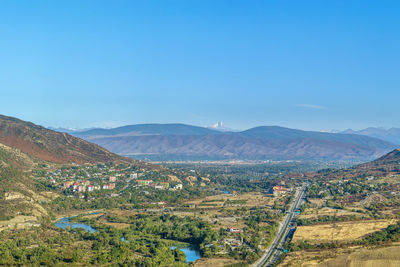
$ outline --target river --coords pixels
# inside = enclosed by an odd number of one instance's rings
[[[93,233],[97,231],[89,225],[82,223],[72,223],[71,224],[70,219],[77,216],[73,216],[71,217],[66,217],[61,219],[57,221],[54,225],[59,228],[65,229],[69,227],[74,228],[82,228],[86,231]]]
[[[93,228],[89,225],[82,223],[76,223],[70,222],[70,218],[78,217],[76,216],[71,216],[71,217],[67,217],[59,219],[58,221],[54,223],[55,226],[59,228],[65,229],[69,227],[74,228],[82,228],[86,231],[88,231],[92,233],[96,232],[97,230]],[[179,251],[180,249],[186,256],[186,262],[188,263],[196,261],[196,260],[201,258],[200,252],[190,247],[178,247]],[[176,248],[178,248],[175,246],[171,246],[172,250]],[[125,241],[125,238],[122,238],[123,241]]]
[[[201,258],[200,252],[196,250],[189,247],[186,247],[182,248],[178,247],[178,249],[185,253],[186,257],[186,262],[188,263],[193,262]],[[176,248],[175,246],[171,246],[171,249],[175,249]]]

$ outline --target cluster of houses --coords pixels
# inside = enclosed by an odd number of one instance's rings
[[[171,185],[167,182],[155,182],[152,180],[136,180],[136,182],[138,185],[139,186],[144,186],[151,187],[155,189],[161,190],[165,189],[169,189],[171,191],[179,190],[183,189],[183,185],[182,184],[178,184],[172,187],[169,186]]]
[[[283,187],[279,185],[278,186],[274,186],[272,189],[274,197],[275,196],[279,196],[284,195],[290,190],[288,189]]]
[[[104,164],[97,164],[95,165],[86,165],[65,167],[52,171],[48,171],[42,176],[47,179],[52,183],[55,184],[64,189],[67,189],[73,192],[92,192],[98,190],[111,190],[115,189],[118,182],[125,182],[126,186],[124,188],[128,187],[132,179],[137,188],[142,186],[152,188],[159,190],[167,190],[174,191],[183,189],[182,183],[177,184],[174,182],[171,184],[167,182],[161,182],[154,180],[146,179],[147,174],[153,178],[159,173],[130,166],[124,166],[120,165],[116,166]]]
[[[90,181],[85,180],[81,181],[77,181],[73,182],[74,181],[68,181],[63,183],[63,188],[66,189],[71,189],[75,192],[92,192],[96,190],[111,190],[115,189],[115,182],[117,181],[116,177],[109,177],[109,179],[108,179],[110,183],[101,185],[92,185]]]

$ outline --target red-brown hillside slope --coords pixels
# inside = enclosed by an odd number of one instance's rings
[[[81,164],[85,163],[104,162],[116,161],[133,162],[131,159],[125,158],[110,152],[99,146],[84,140],[65,133],[56,132],[34,124],[30,122],[23,121],[16,118],[0,115],[0,143],[10,147],[16,148],[29,155],[40,160],[56,163],[74,163]]]

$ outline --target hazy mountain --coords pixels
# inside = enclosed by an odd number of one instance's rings
[[[15,148],[32,158],[45,161],[57,163],[72,163],[105,162],[122,160],[123,161],[127,160],[118,155],[112,153],[97,145],[65,133],[56,132],[34,124],[14,118],[0,115],[0,143],[12,148]]]
[[[350,129],[346,130],[340,133],[351,134],[356,134],[368,136],[377,138],[396,144],[400,144],[400,128],[390,128],[390,129],[375,127],[372,127],[357,131]]]
[[[207,128],[180,124],[144,124],[126,126],[113,129],[95,129],[74,134],[106,148],[115,153],[143,158],[144,157],[155,159],[259,159],[346,159],[367,160],[376,158],[396,148],[394,144],[374,138],[360,135],[346,134],[339,134],[305,131],[273,126],[256,127],[242,132],[223,132]]]
[[[59,127],[47,127],[47,129],[59,132],[62,132],[70,134],[76,132],[78,132],[74,129],[65,128]]]
[[[47,127],[47,129],[55,131],[60,132],[71,134],[77,132],[87,131],[92,129],[96,129],[93,127],[81,129],[70,128],[56,127]]]
[[[132,125],[119,127],[110,129],[98,128],[80,132],[75,132],[74,135],[77,136],[87,137],[102,136],[133,136],[156,135],[195,135],[218,134],[219,131],[211,129],[196,126],[192,126],[183,124],[139,124],[137,125]]]

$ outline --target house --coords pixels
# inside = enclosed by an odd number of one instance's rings
[[[228,230],[227,231],[231,233],[240,233],[241,231],[241,230],[236,228],[230,227],[226,229]]]
[[[68,188],[70,188],[73,183],[74,182],[67,181],[69,182],[64,182],[63,185],[63,187],[67,189]]]
[[[106,190],[110,190],[115,189],[115,184],[113,183],[109,183],[111,184],[106,184],[102,186],[102,189]]]
[[[273,194],[274,196],[278,196],[283,195],[287,193],[288,189],[284,188],[281,186],[274,186],[273,189]]]
[[[78,188],[78,192],[85,192],[86,190],[86,186],[82,185],[79,185]]]
[[[178,184],[173,187],[169,189],[172,191],[179,190],[183,189],[183,185],[182,184]]]
[[[80,183],[79,182],[75,182],[75,184],[74,182],[72,186],[74,190],[77,190],[80,185]]]
[[[156,188],[154,189],[159,189],[159,190],[163,189],[167,189],[169,187],[169,183],[167,182],[161,182],[159,183],[154,183],[150,184],[150,186]]]
[[[110,178],[109,176],[109,182],[116,182],[117,178],[115,176],[111,176]]]
[[[130,176],[131,179],[137,179],[138,178],[138,174],[136,173],[132,173]]]
[[[183,185],[181,184],[177,184],[174,188],[178,190],[179,190],[183,189]]]
[[[87,188],[87,191],[90,192],[94,191],[94,186],[93,185],[89,185]]]
[[[150,180],[136,180],[136,182],[140,185],[145,186],[147,186],[154,181]]]

